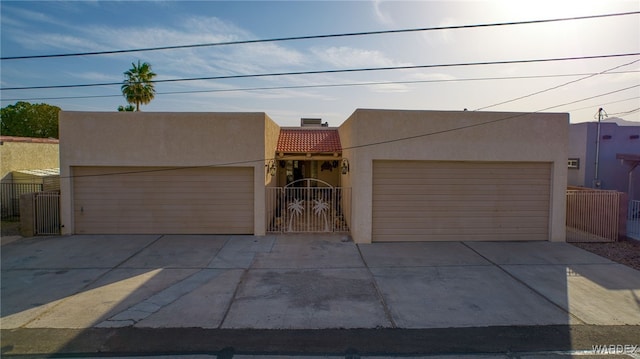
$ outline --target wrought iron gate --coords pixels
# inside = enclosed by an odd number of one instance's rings
[[[640,200],[630,200],[629,203],[627,222],[627,236],[635,239],[640,240]]]
[[[56,235],[60,234],[60,192],[39,192],[34,194],[33,198],[34,230],[34,235]]]
[[[267,232],[348,232],[351,208],[351,193],[350,188],[334,187],[323,181],[315,179],[302,179],[293,182],[284,187],[273,187],[267,188],[267,198],[266,202],[267,208]]]

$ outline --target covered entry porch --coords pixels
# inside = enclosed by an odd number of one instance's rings
[[[278,232],[348,232],[351,212],[351,190],[341,186],[342,176],[348,172],[348,161],[342,158],[342,149],[337,128],[320,127],[308,127],[304,126],[299,128],[284,128],[280,130],[275,157],[267,165],[269,174],[274,177],[276,186],[266,188],[266,231],[271,233]]]

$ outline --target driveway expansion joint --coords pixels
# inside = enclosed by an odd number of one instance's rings
[[[495,262],[472,247],[467,244],[467,242],[461,242],[462,244],[493,265],[501,271],[519,283],[557,308],[564,312],[570,317],[576,320],[581,324],[587,324],[586,322],[557,303],[543,294],[541,292],[508,271],[501,265]]]
[[[360,245],[356,244],[356,247],[358,251],[359,256],[364,266],[372,279],[372,284],[373,286],[379,301],[383,308],[386,320],[390,323],[392,328],[398,328],[398,327],[394,319],[390,309],[385,300],[382,292],[375,278],[375,277],[363,255],[360,249]]]
[[[231,309],[232,305],[236,299],[238,293],[242,285],[245,281],[249,271],[249,269],[242,269],[243,271],[241,276],[234,289],[233,293],[231,297],[231,300],[229,300],[221,319],[217,327],[218,329],[222,328],[228,316]]]

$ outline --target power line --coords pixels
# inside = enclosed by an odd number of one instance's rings
[[[584,99],[578,100],[563,104],[550,107],[537,111],[538,112],[546,111],[552,109],[584,101],[589,100],[600,97],[624,91],[635,88],[640,87],[640,85],[632,85],[634,86],[627,87],[622,89],[616,90],[602,94],[590,97]]]
[[[631,97],[619,100],[609,102],[600,104],[600,108],[601,106],[613,104],[633,100],[640,99],[640,96],[633,96],[635,97]],[[599,106],[590,105],[592,106],[583,107],[569,110],[566,112],[573,112],[582,110],[587,109],[591,109]]]
[[[532,113],[537,113],[564,106],[575,103],[584,101],[595,98],[600,97],[634,88],[640,87],[640,85],[635,85],[629,87],[582,99],[541,109],[530,113],[520,113],[513,115],[479,123],[467,125],[449,129],[411,136],[403,137],[403,138],[387,140],[371,143],[343,148],[343,149],[353,149],[391,143],[425,137],[471,128],[482,126],[528,115]]]
[[[262,91],[292,89],[325,88],[367,86],[398,84],[414,84],[435,83],[458,82],[485,81],[534,79],[553,78],[582,76],[604,74],[612,75],[617,74],[622,74],[639,73],[640,70],[628,71],[590,73],[558,74],[548,75],[509,76],[499,77],[460,78],[454,79],[420,80],[394,81],[366,82],[327,84],[299,85],[258,87],[223,89],[195,90],[156,92],[156,96],[161,95],[204,93],[245,92],[243,91]],[[20,101],[53,100],[78,99],[100,98],[122,97],[122,94],[112,94],[108,95],[94,95],[72,96],[46,97],[18,98],[10,98],[2,99],[2,101]]]
[[[558,85],[551,87],[538,91],[522,96],[517,97],[512,99],[487,106],[481,107],[473,111],[477,111],[513,102],[530,97],[553,90],[581,81],[591,78],[595,76],[599,75],[627,66],[631,65],[640,61],[640,59],[627,63],[596,73],[574,80]]]
[[[300,71],[236,75],[217,76],[190,78],[185,78],[158,80],[150,81],[153,83],[167,83],[193,81],[216,80],[248,78],[291,76],[318,74],[348,73],[398,70],[421,69],[448,67],[458,67],[477,66],[533,63],[584,60],[610,58],[634,56],[640,55],[637,51],[636,53],[583,56],[554,58],[536,59],[511,60],[440,64],[382,67],[360,68],[328,70]],[[24,87],[10,87],[0,88],[1,91],[16,90],[51,89],[66,88],[80,88],[104,86],[120,86],[122,82],[112,82],[108,83],[98,83],[86,84],[64,85],[32,86]]]
[[[366,143],[366,144],[344,147],[343,150],[363,148],[421,138],[468,129],[505,121],[521,117],[576,103],[628,90],[634,88],[640,87],[640,85],[636,85],[624,88],[593,96],[537,110],[532,112],[522,113],[510,114],[505,117],[473,124],[467,125],[431,132],[416,135],[381,141]],[[171,168],[152,169],[135,171],[117,172],[104,174],[88,175],[79,175],[61,176],[62,179],[67,178],[106,176],[134,174],[141,173],[146,173],[164,171],[172,171],[184,169],[210,168],[217,167],[245,165],[253,163],[264,163],[270,160],[275,160],[275,157],[266,157],[260,159],[228,162],[208,165]]]
[[[636,112],[640,111],[640,107],[636,108],[634,108],[634,109],[622,112],[612,113],[608,115],[612,116],[625,115],[632,114]]]
[[[88,56],[114,54],[168,50],[192,48],[222,46],[259,43],[317,39],[328,38],[361,36],[402,33],[419,32],[442,30],[449,30],[475,28],[507,26],[546,23],[568,21],[613,17],[640,14],[640,12],[636,11],[634,12],[629,12],[573,17],[534,20],[513,22],[506,22],[464,25],[417,28],[345,33],[288,37],[261,39],[232,41],[225,42],[207,43],[154,47],[131,49],[86,52],[55,54],[0,57],[0,60],[11,60],[34,59],[64,57]]]

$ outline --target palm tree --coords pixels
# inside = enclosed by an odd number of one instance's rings
[[[323,200],[325,199],[321,198],[318,200],[313,200],[314,204],[313,209],[315,214],[318,216],[322,215],[322,217],[324,221],[324,231],[327,232],[329,231],[329,227],[327,215],[327,211],[328,211],[330,207],[328,202],[327,202]]]
[[[289,220],[288,232],[292,232],[292,224],[294,217],[296,217],[301,216],[304,210],[304,200],[300,200],[296,198],[295,198],[293,202],[289,203],[287,207],[291,212]]]
[[[140,104],[147,104],[154,98],[155,92],[153,81],[151,80],[157,75],[151,71],[151,65],[145,62],[141,64],[139,59],[138,64],[132,63],[132,68],[123,73],[126,77],[121,88],[122,92],[128,103],[136,105],[136,111],[140,111]]]

